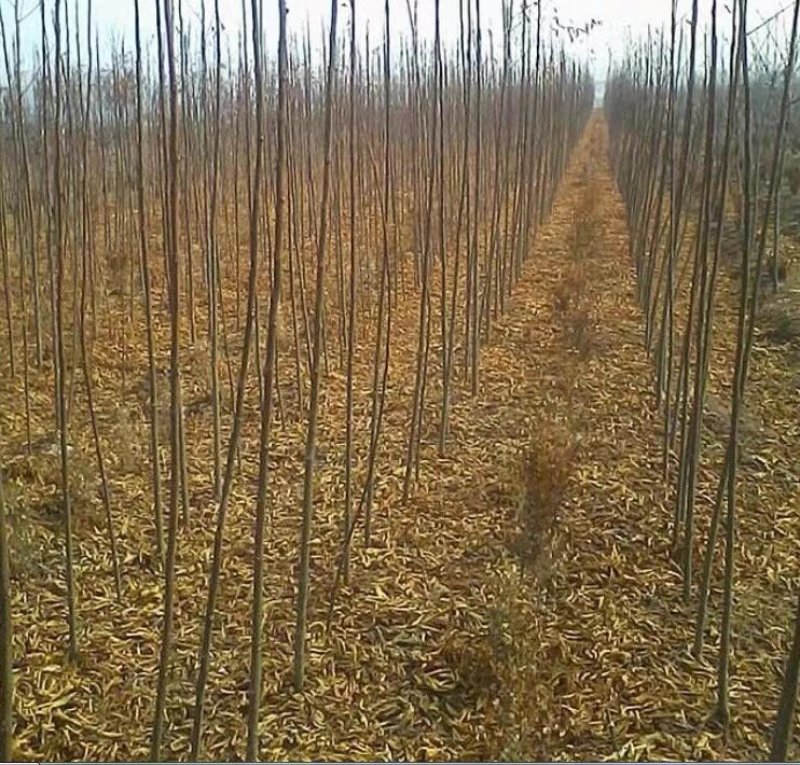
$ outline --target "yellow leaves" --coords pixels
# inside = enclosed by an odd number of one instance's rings
[[[75,693],[71,691],[63,695],[55,698],[49,699],[37,708],[40,713],[47,714],[51,714],[55,711],[70,704],[75,697]]]
[[[452,691],[455,685],[455,680],[453,672],[448,668],[443,667],[425,671],[422,675],[419,682],[421,688],[437,693],[446,693]]]
[[[645,735],[628,741],[610,755],[603,761],[645,761],[653,759],[652,753],[663,738],[662,734],[655,733]]]
[[[389,599],[389,597],[379,584],[375,584],[375,593],[378,599],[385,601]]]

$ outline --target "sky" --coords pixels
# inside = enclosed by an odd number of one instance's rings
[[[622,57],[630,40],[645,36],[649,28],[661,28],[669,22],[671,0],[543,0],[543,19],[551,24],[556,15],[562,24],[581,26],[593,18],[600,22],[589,35],[566,47],[573,58],[590,66],[597,81],[604,78],[610,56]],[[132,48],[134,32],[134,0],[93,0],[93,26],[98,30],[101,46],[118,47],[124,38],[127,50]],[[330,18],[330,0],[287,0],[289,31],[302,34],[308,23],[314,40],[321,40]],[[39,0],[20,0],[20,15],[26,18],[22,25],[23,53],[28,55],[40,45]],[[383,29],[383,0],[356,0],[357,25],[362,36],[368,24],[378,41]],[[242,0],[219,0],[222,24],[235,55],[236,39],[242,29]],[[488,30],[494,30],[496,52],[500,55],[502,0],[481,0],[482,25]],[[459,0],[439,0],[444,40],[454,42],[457,38]],[[787,0],[750,0],[751,28],[787,5]],[[274,51],[277,46],[277,0],[263,0],[265,9],[264,25],[267,49]],[[409,33],[407,0],[389,0],[394,35]],[[419,11],[419,31],[422,36],[432,38],[434,31],[434,0],[417,0]],[[140,0],[143,35],[146,41],[153,39],[155,28],[155,0]],[[200,25],[202,0],[183,0],[186,23],[197,30]],[[73,19],[76,6],[84,29],[89,0],[61,0],[68,3]],[[339,0],[339,22],[342,28],[350,23],[349,0]],[[13,0],[0,0],[8,26],[13,19]],[[678,14],[688,18],[691,11],[691,0],[678,0]],[[787,11],[770,27],[788,28],[791,13]],[[711,0],[700,0],[700,19],[708,18]],[[213,0],[207,0],[207,30],[212,20]],[[44,0],[50,17],[55,0]],[[518,15],[523,0],[515,0],[514,7]],[[719,0],[721,7],[731,0]]]

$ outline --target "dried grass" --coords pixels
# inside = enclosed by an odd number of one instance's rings
[[[598,335],[596,322],[587,304],[586,293],[587,278],[585,266],[573,264],[566,272],[562,279],[554,288],[553,307],[554,315],[561,325],[562,345],[577,352],[579,358],[584,361],[598,350]]]
[[[12,579],[23,581],[44,576],[61,561],[64,520],[60,457],[56,444],[49,441],[37,444],[31,454],[22,454],[9,461],[3,471],[10,550],[10,568]],[[92,462],[75,449],[71,449],[69,459],[70,478],[69,495],[73,529],[77,531],[100,527],[104,522],[101,505],[97,500],[96,478]]]
[[[546,581],[548,577],[552,560],[552,542],[560,511],[576,461],[575,443],[571,433],[565,426],[553,420],[540,419],[534,426],[529,442],[523,450],[520,475],[521,487],[518,515],[519,534],[515,546],[522,568]]]
[[[584,360],[590,357],[598,347],[596,324],[588,309],[583,305],[578,305],[569,313],[564,326],[563,335],[566,346],[578,352],[579,359]]]
[[[21,493],[24,489],[27,500],[24,508],[16,502],[19,515],[37,524],[59,529],[63,524],[63,506],[60,452],[57,440],[41,439],[34,443],[30,454],[24,452],[11,459],[4,468],[7,492],[12,498],[17,490]],[[69,499],[76,528],[85,525],[98,526],[102,524],[102,514],[97,505],[97,479],[94,461],[81,451],[69,446]]]
[[[492,663],[498,676],[497,724],[492,754],[500,761],[515,762],[551,760],[553,749],[547,743],[557,728],[564,727],[560,712],[564,693],[570,690],[568,663],[561,644],[548,639],[546,621],[548,605],[536,583],[506,575],[502,593],[502,605],[492,611],[490,623],[494,649]]]
[[[585,290],[586,278],[584,269],[576,264],[569,268],[562,279],[555,287],[553,293],[553,306],[555,315],[562,319],[569,315],[570,311],[574,309],[576,303],[582,299]]]
[[[114,448],[110,455],[116,459],[116,469],[123,475],[128,475],[136,473],[141,470],[143,462],[149,458],[147,453],[148,437],[147,431],[141,419],[137,417],[125,405],[118,405],[113,415],[112,434],[114,441]]]
[[[788,301],[776,301],[765,306],[761,313],[760,323],[765,329],[765,337],[772,343],[778,345],[791,345],[800,344],[800,317],[795,313],[794,306]]]

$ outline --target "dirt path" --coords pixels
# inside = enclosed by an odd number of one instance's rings
[[[745,518],[744,578],[747,594],[740,596],[737,651],[732,692],[735,736],[727,750],[704,720],[713,703],[714,669],[688,660],[693,613],[680,602],[679,578],[667,560],[670,502],[660,478],[659,417],[652,412],[652,375],[644,351],[622,204],[609,172],[605,123],[595,115],[562,186],[550,220],[539,233],[505,317],[501,318],[482,354],[481,390],[475,399],[457,389],[446,457],[437,452],[438,387],[430,383],[419,482],[407,506],[400,499],[416,334],[416,300],[410,298],[395,317],[392,364],[371,548],[355,545],[352,580],[337,600],[331,634],[323,627],[341,528],[343,377],[335,372],[327,379],[320,439],[327,453],[319,467],[310,612],[308,682],[303,695],[289,690],[303,422],[276,425],[271,496],[273,511],[268,557],[262,750],[264,759],[434,759],[515,757],[549,759],[761,757],[773,717],[791,604],[791,572],[797,572],[798,510],[796,488],[789,480],[798,430],[791,406],[770,404],[785,378],[764,372],[763,352],[753,364],[763,413],[782,440],[775,470],[760,483],[773,515],[754,512]],[[113,485],[124,565],[124,604],[113,602],[102,529],[79,534],[83,666],[63,667],[64,621],[59,549],[53,546],[50,574],[17,590],[19,732],[21,755],[53,759],[147,758],[162,601],[161,582],[145,560],[149,542],[146,476]],[[205,756],[225,760],[243,755],[249,638],[250,570],[256,429],[250,419],[242,452],[244,477],[232,496],[209,687]],[[522,447],[538,437],[541,419],[573,432],[578,444],[577,465],[560,518],[548,592],[519,575],[515,547]],[[195,670],[214,508],[208,496],[193,497],[193,530],[180,538],[176,648],[171,682],[166,756],[186,757]],[[576,269],[583,273],[589,321],[579,329],[559,314],[556,297]],[[576,220],[589,205],[597,224],[588,257],[576,264],[569,250]],[[190,468],[203,477],[208,464],[208,420],[197,419],[190,432]],[[360,429],[368,420],[371,347],[361,348],[357,409]],[[701,501],[713,491],[707,481],[700,490]]]

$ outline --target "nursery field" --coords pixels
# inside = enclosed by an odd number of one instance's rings
[[[591,71],[569,49],[595,26],[567,28],[542,5],[503,2],[502,27],[487,35],[479,0],[459,4],[457,44],[444,41],[438,0],[431,30],[422,29],[416,3],[362,38],[356,2],[333,3],[320,41],[295,26],[284,1],[245,3],[239,39],[223,33],[218,0],[192,9],[159,0],[153,27],[134,2],[135,37],[108,50],[94,35],[91,5],[42,2],[36,66],[23,65],[19,44],[36,19],[17,3],[0,9],[4,69],[0,188],[0,761],[783,760],[800,757],[796,707],[800,650],[800,242],[793,229],[793,102],[799,0],[785,12],[785,41],[748,15],[746,0],[726,12],[689,5],[679,45],[677,15],[610,68],[603,109],[595,108]],[[275,21],[277,48],[266,47],[263,27]]]

